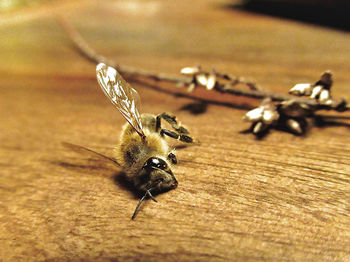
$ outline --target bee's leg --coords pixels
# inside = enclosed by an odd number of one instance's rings
[[[175,116],[172,116],[164,112],[156,117],[156,131],[158,131],[161,127],[161,118],[168,122],[172,127],[172,128],[180,134],[189,134],[189,131],[184,127],[180,125],[179,124],[177,121]]]
[[[172,116],[166,113],[162,113],[156,117],[156,131],[158,132],[160,128],[160,134],[163,136],[165,134],[175,139],[179,139],[180,141],[188,143],[192,143],[193,139],[188,135],[190,134],[188,130],[184,127],[178,124],[178,123],[175,116]],[[161,119],[163,119],[169,123],[176,132],[165,129],[161,129],[161,123]]]
[[[193,141],[193,140],[190,136],[182,134],[179,134],[173,131],[172,131],[165,129],[161,129],[160,131],[160,135],[162,136],[166,135],[172,138],[177,139],[183,142],[190,143],[194,142]]]
[[[153,201],[158,202],[153,196],[150,191],[153,189],[150,189],[146,191],[145,194],[140,200],[138,204],[135,209],[135,210],[131,219],[134,220],[136,216],[143,201],[144,201],[147,196],[149,196]]]
[[[168,158],[173,164],[177,164],[177,158],[175,154],[174,155],[174,150],[173,150],[168,154]]]
[[[148,194],[148,195],[154,202],[158,202],[151,193],[150,191],[152,189],[147,190],[146,194]]]
[[[176,132],[165,129],[161,129],[160,132],[160,134],[163,138],[165,134],[166,135],[172,138],[177,139],[179,138],[179,134],[176,133]]]

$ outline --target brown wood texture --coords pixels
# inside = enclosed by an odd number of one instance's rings
[[[0,16],[0,219],[0,261],[350,261],[350,132],[348,124],[312,128],[306,137],[298,137],[279,131],[272,132],[262,140],[241,132],[249,126],[240,120],[246,111],[239,108],[256,106],[259,101],[198,91],[195,95],[233,102],[237,108],[209,104],[201,114],[192,114],[185,108],[194,101],[187,98],[175,97],[132,81],[142,100],[142,112],[152,113],[173,112],[201,142],[201,146],[192,146],[178,150],[178,164],[175,171],[179,184],[177,189],[157,196],[158,202],[146,201],[135,221],[129,220],[139,199],[133,190],[118,177],[120,170],[107,162],[70,151],[62,147],[61,142],[71,142],[110,155],[119,138],[120,130],[125,121],[107,100],[99,88],[95,78],[95,65],[88,62],[73,49],[67,36],[54,19],[53,14],[43,9],[31,15],[29,11]],[[350,38],[349,33],[227,8],[228,1],[156,1],[108,1],[102,5],[99,1],[63,1],[50,3],[52,10],[65,15],[95,49],[120,63],[146,69],[152,72],[177,73],[181,67],[200,64],[205,67],[255,79],[263,88],[284,93],[295,83],[314,81],[327,68],[335,73],[334,96],[350,96]],[[175,86],[156,84],[161,89],[170,90]]]

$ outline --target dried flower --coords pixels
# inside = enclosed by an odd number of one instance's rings
[[[321,104],[325,105],[329,105],[332,104],[331,93],[330,95],[330,90],[329,90],[323,86],[319,85],[318,85],[313,88],[312,93],[310,96],[310,98],[315,99]]]
[[[287,119],[286,122],[286,126],[294,133],[300,135],[303,133],[303,130],[301,122],[300,122],[295,119],[294,119],[290,118],[292,119]]]
[[[269,125],[265,124],[262,122],[258,122],[253,124],[254,127],[252,132],[255,134],[259,134],[267,129]]]
[[[193,75],[199,73],[201,71],[200,67],[186,67],[182,68],[180,72],[181,72],[181,74],[189,75]]]
[[[315,86],[312,90],[310,97],[310,98],[314,99],[318,98],[322,90],[322,86]]]
[[[312,89],[312,85],[308,83],[300,83],[302,84],[297,84],[292,88],[289,91],[289,93],[295,95],[300,96],[304,95],[309,96],[311,93]]]
[[[262,117],[263,113],[263,107],[260,107],[256,108],[247,112],[243,118],[243,120],[253,122],[259,121]]]
[[[213,72],[212,74],[209,74],[207,81],[207,82],[206,86],[207,90],[212,90],[215,86],[217,81],[216,76]]]
[[[190,85],[188,89],[189,93],[193,91],[196,85],[198,85],[205,86],[207,90],[212,90],[216,85],[217,81],[217,77],[215,72],[210,73],[202,71],[200,67],[186,67],[181,69],[181,73],[186,75],[190,75],[193,77]]]
[[[313,111],[310,106],[293,100],[284,101],[277,103],[270,100],[272,99],[264,99],[260,106],[246,113],[242,120],[253,122],[251,129],[254,134],[258,135],[270,127],[279,127],[284,129],[286,128],[295,134],[300,135],[304,133],[305,128],[307,125],[306,117],[311,115]]]
[[[202,73],[198,73],[200,74],[195,74],[195,79],[197,83],[203,86],[206,86],[208,81],[206,74]]]
[[[322,74],[319,80],[314,84],[305,83],[303,84],[298,84],[289,90],[289,93],[294,95],[303,96],[310,96],[311,99],[314,99],[323,105],[331,105],[333,102],[330,90],[333,83],[332,74],[330,71],[326,71],[326,72]]]
[[[196,83],[191,82],[193,83],[190,83],[187,89],[187,92],[191,93],[191,91],[192,93],[196,85],[194,84]]]
[[[243,118],[243,120],[248,121],[253,123],[252,128],[254,134],[258,134],[265,130],[270,126],[274,124],[278,121],[280,115],[279,114],[275,105],[271,103],[267,103],[269,104],[264,104],[259,107],[254,109],[247,112]]]
[[[325,89],[321,91],[319,95],[319,98],[318,98],[321,104],[330,105],[331,105],[333,101],[332,101],[330,93],[330,91]]]
[[[248,81],[241,77],[235,77],[230,75],[212,71],[212,74],[204,71],[199,67],[185,67],[181,69],[181,74],[192,76],[192,81],[184,81],[183,77],[175,77],[162,74],[153,74],[127,66],[119,65],[114,61],[100,55],[93,50],[89,46],[79,33],[66,22],[61,19],[61,24],[82,54],[89,59],[98,63],[106,61],[111,65],[116,65],[119,71],[123,73],[132,74],[159,81],[165,81],[174,83],[179,86],[183,86],[188,85],[188,91],[192,92],[195,87],[200,84],[204,86],[209,90],[214,89],[218,92],[257,98],[269,98],[275,101],[284,101],[268,108],[264,105],[250,111],[245,115],[244,119],[253,122],[253,133],[259,133],[272,124],[284,125],[294,132],[300,134],[303,129],[304,121],[306,125],[306,117],[316,118],[317,116],[312,113],[319,109],[326,109],[341,112],[350,111],[350,105],[345,98],[338,100],[332,100],[331,89],[333,84],[332,73],[327,70],[316,83],[312,84],[308,83],[298,84],[289,90],[290,94],[301,96],[309,96],[323,106],[315,106],[315,101],[295,102],[285,101],[288,97],[278,93],[270,92],[259,89],[254,82]],[[250,88],[248,91],[240,88],[234,87],[238,84],[242,84]],[[201,77],[195,77],[201,73],[205,75]],[[223,84],[222,81],[227,81],[227,84]]]

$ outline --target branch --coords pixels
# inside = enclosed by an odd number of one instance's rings
[[[349,110],[350,106],[345,99],[338,100],[332,99],[330,90],[333,83],[332,74],[326,71],[315,84],[298,84],[291,89],[288,93],[299,96],[309,96],[309,98],[303,98],[266,91],[258,87],[256,83],[247,80],[243,78],[220,73],[213,70],[209,72],[203,70],[199,67],[186,67],[181,70],[182,74],[187,75],[187,77],[174,76],[165,74],[154,74],[138,69],[132,67],[119,65],[114,61],[100,55],[93,50],[76,30],[61,16],[58,20],[70,37],[79,52],[89,60],[95,63],[104,63],[116,68],[120,72],[151,80],[167,82],[182,86],[188,86],[188,91],[192,92],[195,87],[204,87],[208,90],[214,90],[220,93],[226,93],[238,96],[242,96],[263,99],[260,106],[246,113],[243,119],[247,121],[252,122],[250,131],[258,136],[264,135],[272,127],[282,127],[297,135],[301,135],[306,132],[308,121],[305,119],[309,117],[316,119],[323,118],[319,115],[315,115],[316,111],[321,109],[330,110],[341,112]],[[244,89],[237,87],[237,85],[244,85],[249,88]],[[185,96],[194,99],[196,98],[187,95]]]

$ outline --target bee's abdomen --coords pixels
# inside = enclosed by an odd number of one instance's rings
[[[144,150],[142,147],[142,145],[138,145],[134,144],[135,145],[130,145],[126,151],[125,149],[124,156],[124,160],[128,167],[136,163],[141,160],[144,156]]]

